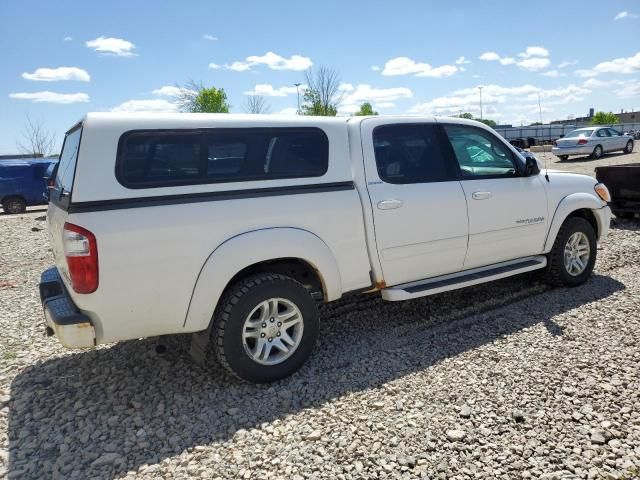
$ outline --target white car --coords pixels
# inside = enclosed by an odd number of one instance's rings
[[[480,122],[452,118],[380,117],[326,118],[215,114],[129,114],[99,113],[89,114],[66,134],[47,218],[56,265],[42,274],[40,289],[48,331],[69,347],[87,347],[122,340],[181,333],[192,334],[192,355],[201,362],[210,353],[238,377],[255,382],[269,382],[293,373],[309,357],[319,332],[318,301],[331,302],[349,292],[378,293],[387,301],[408,300],[540,269],[553,285],[576,286],[588,280],[597,257],[596,242],[608,233],[610,217],[608,189],[589,176],[541,171],[533,158],[525,161],[513,147]]]
[[[621,133],[610,127],[588,127],[574,130],[562,138],[555,141],[551,151],[562,161],[567,160],[570,155],[577,155],[590,156],[595,159],[599,159],[605,152],[622,151],[629,154],[633,151],[634,143],[633,137],[625,133]]]

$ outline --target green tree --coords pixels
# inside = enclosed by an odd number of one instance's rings
[[[606,112],[600,111],[595,113],[591,120],[591,125],[609,125],[618,123],[618,119],[615,114],[611,112]]]
[[[476,118],[475,120],[485,124],[486,125],[494,129],[497,124],[494,120],[488,119],[480,119]]]
[[[227,95],[223,88],[217,88],[213,86],[209,88],[204,87],[203,83],[197,84],[192,81],[185,86],[181,87],[177,99],[181,111],[195,113],[229,113],[230,106],[227,100]]]
[[[304,115],[331,116],[336,116],[338,107],[342,100],[342,93],[340,89],[340,78],[337,71],[325,66],[321,66],[315,71],[310,70],[305,73],[305,80],[307,85],[304,91],[303,98],[303,104],[300,112]]]
[[[366,102],[364,103],[363,103],[358,111],[354,113],[354,116],[373,116],[378,115],[378,112],[374,110],[370,102]]]
[[[469,119],[473,120],[474,118],[472,114],[470,113],[463,113],[459,115],[459,118]]]

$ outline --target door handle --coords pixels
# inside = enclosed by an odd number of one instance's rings
[[[480,191],[476,192],[472,192],[472,198],[475,200],[483,200],[492,197],[492,192],[484,191]]]
[[[403,204],[404,203],[400,200],[395,199],[391,200],[386,200],[380,201],[377,205],[378,209],[383,210],[387,210],[400,208]]]

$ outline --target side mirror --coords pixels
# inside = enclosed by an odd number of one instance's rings
[[[525,176],[529,177],[530,176],[538,175],[540,173],[540,169],[537,162],[535,158],[529,157],[526,158],[525,169]]]

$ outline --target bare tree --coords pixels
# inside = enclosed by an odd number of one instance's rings
[[[337,71],[329,67],[321,66],[314,70],[308,70],[305,74],[305,79],[307,86],[304,93],[304,104],[302,107],[303,114],[308,115],[335,116],[338,108],[343,99],[343,95],[340,89],[340,77]]]
[[[271,110],[264,97],[264,96],[252,94],[247,97],[247,100],[244,107],[245,112],[251,114],[268,114]]]
[[[55,133],[46,130],[40,121],[33,121],[27,114],[26,119],[27,122],[22,133],[22,139],[17,141],[17,147],[22,153],[36,156],[37,155],[47,156],[53,154],[56,143]]]

